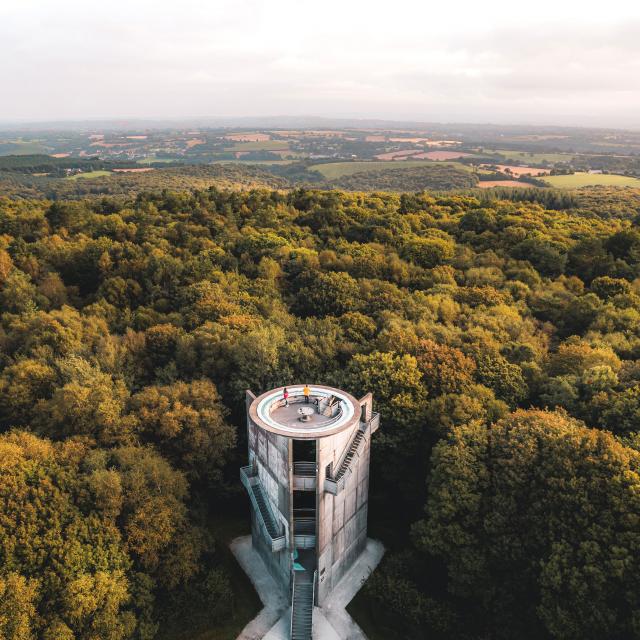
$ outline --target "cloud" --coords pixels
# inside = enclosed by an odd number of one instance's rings
[[[393,4],[379,0],[326,0],[321,4],[307,0],[182,0],[178,4],[164,0],[112,0],[108,3],[87,3],[76,0],[54,3],[44,0],[5,0],[0,6],[0,84],[3,88],[0,120],[100,117],[181,117],[197,115],[271,115],[304,113],[329,116],[394,117],[552,123],[562,122],[640,126],[640,70],[640,5],[614,0],[606,3],[540,0],[534,7],[492,0],[434,4],[416,0],[399,0]]]

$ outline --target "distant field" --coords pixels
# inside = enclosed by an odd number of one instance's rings
[[[25,142],[18,140],[14,140],[0,143],[0,156],[13,155],[24,155],[45,154],[48,152],[49,148],[37,142]]]
[[[98,177],[107,176],[111,175],[111,172],[103,170],[99,170],[95,171],[88,172],[75,174],[66,178],[66,179],[71,180],[96,178]]]
[[[516,160],[531,163],[549,163],[566,162],[572,160],[575,156],[575,154],[558,153],[533,153],[521,151],[501,150],[484,150],[488,153],[498,153],[511,160]]]
[[[399,161],[405,158],[409,158],[417,160],[449,161],[464,157],[471,157],[474,155],[469,153],[460,151],[450,151],[442,150],[425,152],[419,149],[410,150],[394,151],[376,155],[375,158],[382,161],[394,160]]]
[[[421,154],[417,157],[436,161],[440,161],[453,160],[459,158],[467,157],[471,157],[473,154],[468,153],[460,151],[451,151],[442,150],[438,151],[432,151]]]
[[[640,188],[640,179],[626,176],[580,173],[569,175],[546,176],[542,179],[551,186],[563,189],[571,189],[590,186],[608,186],[631,187]]]
[[[257,133],[244,133],[228,134],[223,138],[236,142],[258,142],[267,141],[272,137],[268,134],[262,133],[255,132]]]
[[[494,180],[492,181],[480,181],[477,186],[480,188],[487,189],[497,187],[526,188],[531,188],[534,186],[532,184],[515,180]]]
[[[406,160],[402,161],[369,161],[341,162],[313,165],[308,168],[319,172],[327,179],[331,180],[358,173],[389,169],[399,170],[405,168],[431,166],[436,163],[426,160]],[[470,168],[462,164],[453,162],[449,163],[443,162],[437,162],[438,166],[452,166],[470,172]]]
[[[546,175],[551,170],[547,169],[525,166],[507,165],[497,164],[496,166],[501,172],[513,175],[517,178],[527,174],[534,176]]]
[[[262,141],[239,142],[227,148],[228,151],[263,151],[284,150],[288,149],[288,141],[267,140]]]

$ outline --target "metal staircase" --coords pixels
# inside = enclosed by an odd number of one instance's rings
[[[260,484],[254,484],[252,489],[263,520],[268,531],[272,538],[277,538],[280,534],[274,518],[268,505],[261,486]]]
[[[361,455],[366,446],[366,440],[379,428],[379,413],[373,413],[367,422],[361,422],[359,428],[356,432],[348,448],[346,453],[338,465],[336,473],[332,471],[333,466],[329,464],[324,481],[324,491],[336,496],[344,489],[346,481],[349,476],[349,472],[353,471],[353,466],[354,460],[357,456]]]
[[[278,552],[285,548],[286,544],[286,536],[283,528],[275,517],[266,494],[255,469],[251,465],[240,468],[240,475],[242,483],[247,491],[257,518],[257,524],[263,531],[266,541],[273,552]]]
[[[303,574],[294,573],[293,584],[290,636],[291,640],[312,640],[312,622],[314,598],[315,575],[310,582],[308,577]]]
[[[358,431],[353,439],[349,449],[338,470],[338,472],[335,476],[335,479],[338,480],[345,474],[359,447],[360,443],[364,440],[365,434],[362,430],[358,430]]]
[[[338,495],[344,488],[348,473],[354,469],[350,469],[355,458],[360,455],[367,437],[367,429],[360,428],[356,432],[347,450],[338,467],[337,472],[330,474],[329,470],[324,481],[324,490],[334,495]]]

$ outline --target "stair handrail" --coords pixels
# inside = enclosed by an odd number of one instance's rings
[[[380,413],[374,412],[368,421],[361,421],[354,435],[338,458],[339,462],[335,466],[332,462],[327,466],[327,470],[324,477],[323,489],[336,497],[344,488],[347,475],[353,472],[353,457],[342,470],[343,466],[348,458],[352,445],[356,438],[361,437],[360,441],[354,451],[354,456],[360,456],[362,444],[366,442],[367,438],[371,439],[373,433],[379,428],[380,420]]]
[[[240,472],[241,480],[249,495],[250,500],[257,515],[263,527],[271,542],[272,550],[279,550],[285,541],[285,534],[282,530],[282,528],[274,514],[272,513],[268,498],[263,491],[263,497],[267,514],[276,531],[276,537],[272,536],[267,523],[258,503],[254,490],[255,485],[260,486],[260,481],[257,475],[251,474],[252,466],[241,467]],[[276,548],[273,547],[276,543]]]
[[[293,637],[293,628],[294,614],[295,592],[295,572],[296,571],[292,570],[292,588],[291,605],[290,628],[290,639],[294,638]]]
[[[312,599],[311,617],[313,622],[313,610],[315,602],[315,592],[316,588],[317,572],[317,568],[314,572],[313,580]]]
[[[345,468],[344,472],[341,473],[342,468],[351,450],[352,445],[359,436],[361,439],[354,451],[354,455],[357,453],[360,448],[361,443],[365,441],[367,435],[365,431],[358,430],[350,442],[348,447],[341,458],[335,474],[333,479],[337,481],[343,476],[344,476],[351,465],[350,461]]]

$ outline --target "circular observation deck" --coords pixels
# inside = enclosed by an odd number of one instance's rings
[[[268,431],[284,436],[297,439],[315,439],[336,434],[352,427],[360,421],[361,407],[355,398],[346,392],[330,387],[319,385],[309,385],[309,402],[307,403],[303,393],[304,385],[287,386],[289,394],[288,403],[284,400],[282,387],[266,392],[254,400],[249,409],[249,416],[256,425]]]

